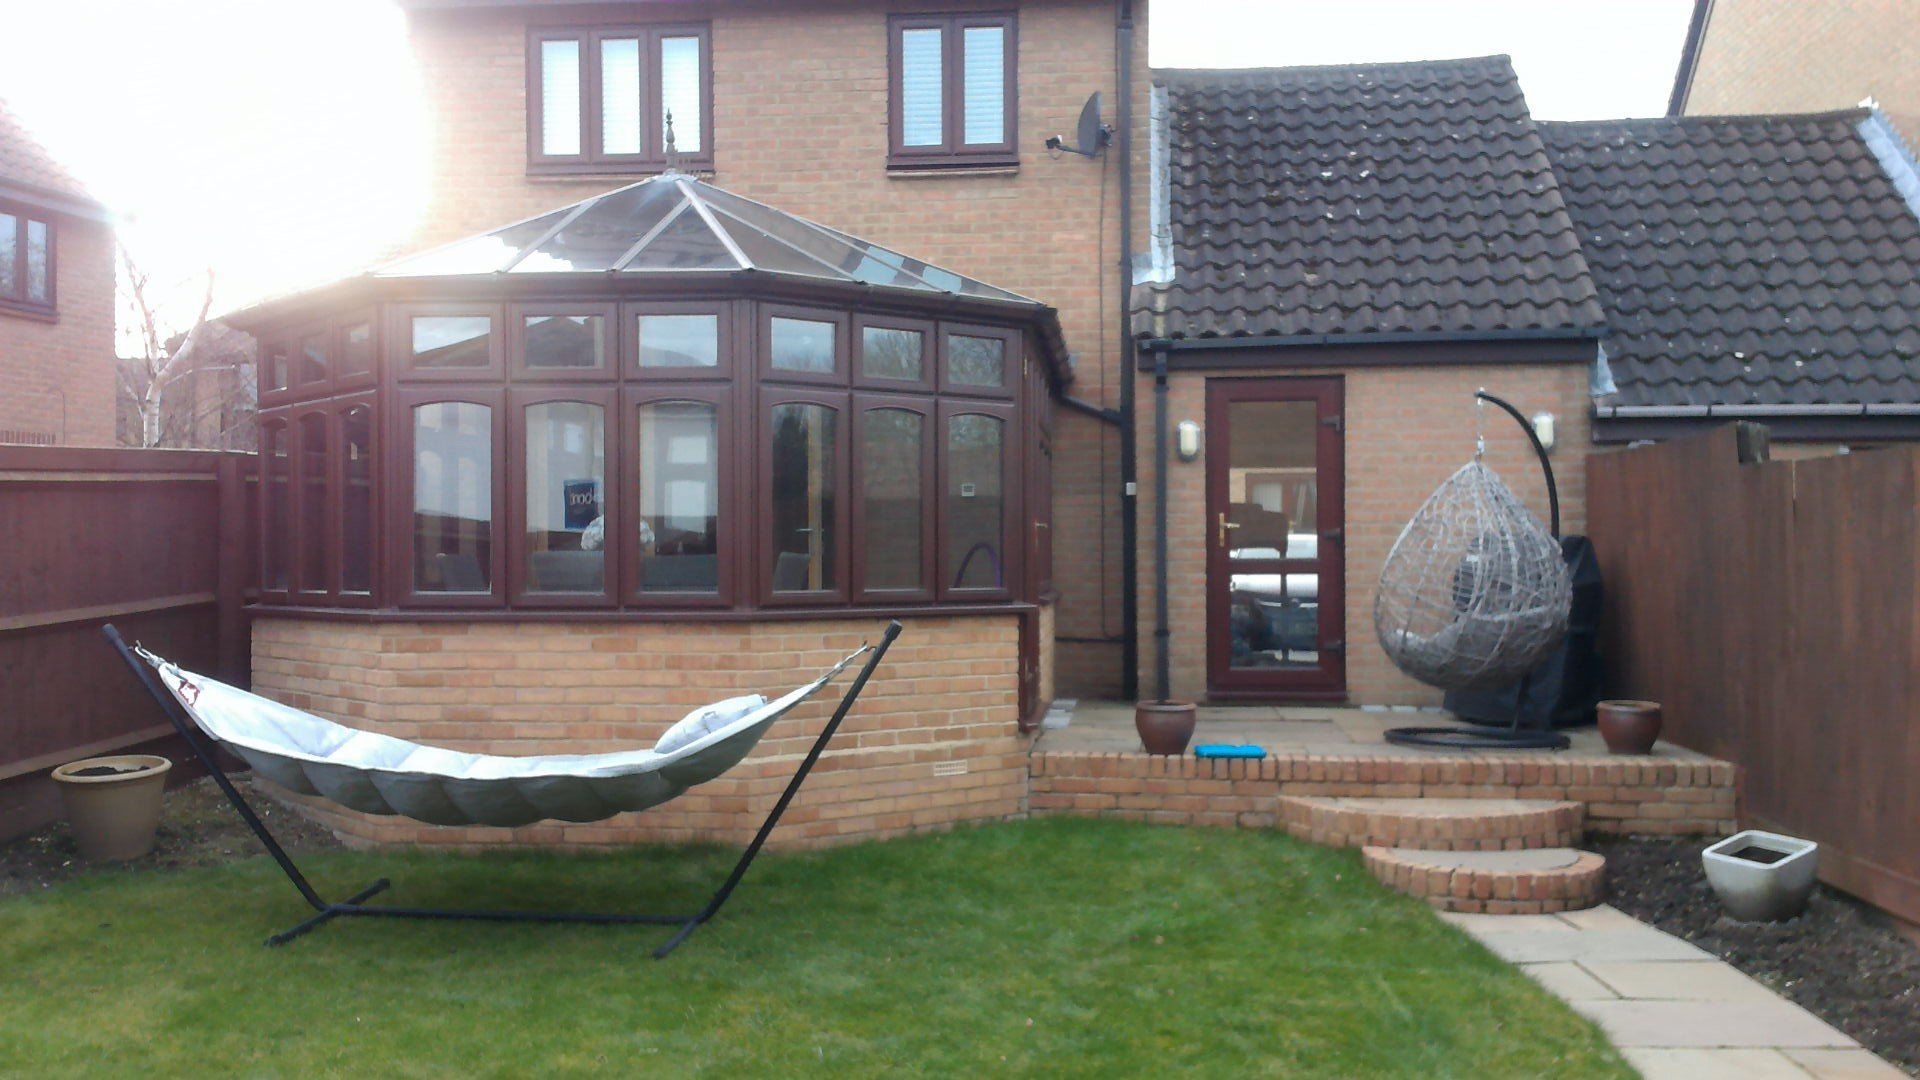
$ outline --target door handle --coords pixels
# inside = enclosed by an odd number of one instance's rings
[[[1229,530],[1241,529],[1241,524],[1228,521],[1226,512],[1220,512],[1218,516],[1218,544],[1223,548],[1227,547]]]

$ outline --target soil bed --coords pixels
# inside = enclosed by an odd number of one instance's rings
[[[1776,990],[1910,1073],[1920,1076],[1920,948],[1896,930],[1887,916],[1825,886],[1817,887],[1805,914],[1783,923],[1744,923],[1726,917],[1705,878],[1700,854],[1714,840],[1637,838],[1612,841],[1597,838],[1590,846],[1606,858],[1610,904],[1706,950]]]
[[[86,873],[119,870],[153,870],[216,865],[264,854],[264,849],[210,779],[204,777],[167,792],[154,851],[139,859],[123,862],[91,862],[81,857],[64,820],[0,846],[0,896],[33,892]],[[244,776],[234,781],[285,849],[294,851],[341,847],[331,832],[267,798],[254,795]]]

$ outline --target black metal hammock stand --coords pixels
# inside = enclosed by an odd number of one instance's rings
[[[886,628],[792,778],[725,881],[698,911],[684,914],[596,913],[535,910],[455,909],[370,905],[366,901],[391,887],[387,878],[379,879],[342,901],[324,900],[223,771],[212,744],[149,663],[143,660],[110,624],[103,628],[107,638],[167,715],[172,724],[314,913],[302,922],[267,939],[268,946],[283,944],[338,917],[381,917],[443,920],[650,925],[675,928],[673,935],[653,952],[654,959],[664,958],[706,922],[714,918],[740,882],[902,628],[896,620]]]
[[[1479,440],[1474,458],[1434,491],[1402,532],[1384,564],[1374,607],[1375,630],[1382,646],[1397,666],[1418,680],[1448,691],[1502,687],[1519,680],[1523,702],[1532,671],[1559,646],[1567,633],[1572,591],[1559,540],[1560,520],[1557,487],[1549,458],[1531,423],[1510,403],[1481,389],[1475,400],[1496,405],[1522,426],[1543,470],[1550,506],[1550,533],[1483,461],[1484,435]],[[1394,744],[1453,749],[1565,749],[1569,739],[1547,727],[1523,724],[1523,710],[1517,710],[1510,728],[1477,730],[1448,727],[1405,727],[1388,730],[1384,737]]]

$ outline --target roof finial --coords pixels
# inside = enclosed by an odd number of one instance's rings
[[[679,153],[676,144],[672,111],[669,109],[665,111],[665,151],[666,173],[681,173]]]

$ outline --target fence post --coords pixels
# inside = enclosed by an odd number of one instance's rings
[[[217,657],[222,679],[239,686],[248,685],[249,647],[247,624],[243,606],[246,568],[247,504],[240,454],[222,453],[216,467],[218,502],[216,593],[217,611],[216,631]]]

